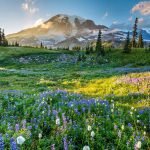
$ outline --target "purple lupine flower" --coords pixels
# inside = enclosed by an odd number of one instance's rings
[[[132,124],[130,123],[128,123],[128,127],[132,128]]]
[[[52,144],[51,146],[51,150],[55,150],[55,144]]]
[[[127,146],[128,147],[129,147],[130,141],[128,141],[126,142]]]
[[[38,124],[36,124],[35,127],[36,130],[38,128]]]
[[[115,123],[114,128],[115,129],[119,128],[118,127]]]
[[[1,134],[0,135],[0,150],[4,150],[5,145],[4,142],[4,141]]]
[[[48,104],[48,116],[50,116],[50,106]]]
[[[35,117],[33,121],[35,124],[37,120]]]
[[[9,134],[7,133],[5,134],[6,138],[9,138]]]
[[[8,130],[12,130],[12,127],[10,123],[8,123]]]
[[[19,130],[19,124],[16,124],[15,127],[16,132],[20,131]]]
[[[27,126],[27,129],[30,130],[32,129],[32,126]]]
[[[86,112],[84,111],[86,110],[84,106],[82,109],[82,112]]]
[[[22,122],[22,126],[24,130],[26,127],[26,120],[25,118]]]
[[[62,116],[64,128],[65,130],[67,126],[67,123],[66,118],[64,113],[63,112]]]
[[[12,137],[10,140],[10,150],[18,150],[17,145],[14,139]]]
[[[139,113],[141,116],[144,112],[144,110],[140,110]]]
[[[64,144],[64,150],[68,150],[68,146],[67,139],[66,137],[63,138]]]
[[[58,115],[58,111],[54,110],[53,111],[53,115],[57,117]]]

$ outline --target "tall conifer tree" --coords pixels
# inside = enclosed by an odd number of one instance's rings
[[[126,53],[130,53],[131,51],[130,37],[129,31],[127,35],[127,36],[124,47],[124,51],[122,52]]]
[[[0,27],[0,46],[2,46],[2,32]]]
[[[102,45],[102,34],[101,30],[99,30],[98,39],[97,38],[96,48],[96,52],[98,56],[100,55],[104,55],[104,53],[105,53],[103,48]]]
[[[142,33],[142,31],[140,31],[138,41],[138,48],[143,48],[144,46],[143,38]]]
[[[138,18],[136,18],[135,21],[133,29],[133,35],[131,43],[131,47],[134,48],[138,47],[137,46],[136,40],[137,38],[137,34],[138,36],[137,30]]]

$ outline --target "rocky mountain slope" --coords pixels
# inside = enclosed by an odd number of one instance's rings
[[[103,34],[103,37],[102,37],[104,41],[118,42],[123,41],[126,37],[127,32],[120,31],[116,29],[110,29],[107,27],[103,25],[97,25],[91,20],[87,20],[78,16],[72,16],[61,14],[60,14],[51,18],[45,22],[37,26],[27,29],[26,29],[14,34],[8,35],[7,38],[10,43],[18,41],[21,45],[35,46],[39,46],[41,42],[46,46],[53,47],[73,47],[79,45],[84,46],[88,43],[92,41],[96,41],[99,29],[101,29]],[[144,36],[144,38],[150,39],[150,33],[147,33],[149,32],[143,30]]]
[[[102,25],[97,25],[91,20],[86,20],[80,17],[76,16],[60,15],[56,15],[47,21],[35,27],[27,29],[24,30],[14,34],[8,35],[7,38],[10,41],[8,42],[13,42],[18,41],[20,44],[25,45],[33,45],[35,46],[42,42],[45,44],[43,45],[53,45],[63,41],[70,38],[75,37],[80,37],[81,35],[85,36],[89,34],[94,31],[101,29],[106,29],[108,28]]]

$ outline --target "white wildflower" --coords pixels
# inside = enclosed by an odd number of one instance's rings
[[[93,130],[92,129],[90,125],[88,125],[88,129],[87,127],[88,131],[89,131]]]
[[[90,150],[90,147],[89,146],[85,146],[84,145],[83,150]]]
[[[91,133],[91,137],[94,137],[95,136],[95,132],[93,130]]]
[[[140,149],[142,144],[141,141],[138,141],[135,145],[135,149],[138,149],[136,150]]]
[[[56,120],[56,125],[60,125],[60,119],[58,117]]]
[[[39,138],[40,140],[42,138],[42,134],[40,132],[38,136]]]
[[[18,138],[17,136],[17,144],[21,145],[25,142],[25,138],[23,136],[19,136]]]

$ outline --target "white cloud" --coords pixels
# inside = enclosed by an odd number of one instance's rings
[[[131,13],[139,12],[143,15],[148,16],[146,15],[150,15],[150,0],[149,2],[147,1],[143,1],[145,2],[140,2],[133,7],[131,11],[133,12]]]
[[[133,20],[132,16],[128,18],[128,21],[132,21]]]
[[[101,18],[106,19],[104,18],[108,17],[108,12],[105,12],[104,16]]]
[[[116,20],[112,22],[114,23],[112,24],[117,24],[119,22]]]
[[[36,20],[32,27],[36,27],[39,26],[44,29],[50,29],[53,25],[53,23],[51,22],[44,23],[44,19],[43,18],[39,18],[41,19]]]
[[[30,14],[33,14],[39,11],[39,7],[38,9],[35,5],[35,0],[25,0],[24,4],[23,2],[22,5],[22,10]]]
[[[139,18],[138,21],[141,25],[142,24],[144,23],[144,19],[143,18]]]
[[[39,19],[35,22],[33,26],[35,27],[43,24],[44,20],[45,19],[41,18]]]

